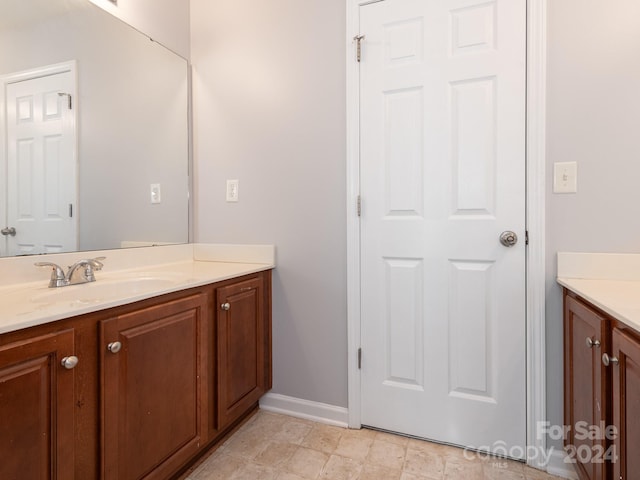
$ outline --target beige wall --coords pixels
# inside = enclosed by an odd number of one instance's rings
[[[189,58],[190,52],[189,0],[117,0],[117,6],[108,0],[89,0],[92,2],[133,26],[147,35],[185,58]]]
[[[638,25],[640,6],[639,0],[550,0],[549,5],[548,42],[548,138],[547,253],[547,296],[548,407],[550,422],[562,422],[562,307],[561,290],[555,283],[556,266],[555,255],[557,251],[640,252],[640,223],[638,216],[640,205],[640,145],[638,141],[640,122],[640,32]],[[578,161],[578,194],[551,194],[553,162]]]
[[[196,241],[207,242],[274,243],[278,248],[273,292],[274,392],[345,407],[347,403],[347,376],[345,154],[345,2],[341,0],[216,0],[193,0],[191,5],[192,23],[192,60],[194,72],[194,102],[196,185]],[[225,203],[225,179],[239,179],[239,204]]]

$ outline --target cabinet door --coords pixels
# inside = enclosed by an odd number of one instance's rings
[[[101,334],[103,437],[103,478],[118,480],[149,479],[166,479],[183,465],[206,441],[206,413],[202,406],[206,386],[204,378],[206,340],[207,294],[197,294],[103,321],[100,326]]]
[[[218,428],[223,428],[238,418],[255,404],[264,393],[266,388],[266,367],[265,363],[266,341],[266,318],[264,314],[264,286],[262,276],[217,289],[217,368],[219,385],[218,400]]]
[[[61,363],[63,358],[74,355],[74,335],[72,329],[5,345],[0,348],[0,480],[17,480],[30,479],[37,480],[54,479],[65,480],[74,478],[74,370],[65,368]]]
[[[597,462],[590,461],[596,457],[601,459],[607,447],[604,435],[586,435],[590,427],[602,425],[607,417],[606,371],[601,361],[602,347],[607,345],[607,336],[608,320],[581,302],[569,296],[565,296],[565,322],[564,326],[565,358],[565,424],[570,427],[565,443],[572,457],[584,461],[575,463],[581,479],[598,480],[605,479],[606,465],[603,461]]]
[[[617,435],[614,442],[617,459],[613,465],[614,479],[627,480],[632,480],[640,478],[640,456],[637,449],[640,444],[640,344],[637,340],[617,329],[613,329],[612,348],[613,361],[610,365],[612,369],[613,379],[613,423],[617,430]]]

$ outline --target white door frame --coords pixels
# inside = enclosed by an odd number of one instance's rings
[[[74,81],[74,87],[71,93],[73,101],[75,105],[72,111],[71,120],[75,137],[73,145],[73,156],[77,171],[79,170],[78,147],[79,140],[78,123],[78,84],[77,61],[72,59],[71,61],[48,65],[0,76],[0,198],[7,199],[7,185],[8,173],[7,169],[8,159],[8,147],[7,143],[8,127],[6,123],[7,111],[7,86],[10,84],[71,71]],[[76,247],[79,243],[79,175],[77,173],[75,183],[75,210],[74,214],[76,235]],[[4,237],[0,241],[0,257],[6,255]],[[0,223],[6,222],[8,210],[8,205],[4,212],[0,212]],[[0,227],[4,228],[7,224]]]
[[[537,435],[538,423],[546,420],[546,363],[545,340],[545,206],[546,90],[546,12],[547,0],[527,0],[527,12],[526,163],[526,222],[529,240],[526,256],[526,333],[527,403],[526,407],[527,453],[527,462],[531,467],[545,468],[546,446],[544,435]],[[357,200],[360,190],[359,70],[355,57],[355,45],[353,38],[359,34],[359,7],[385,0],[348,0],[347,7],[346,64],[347,100],[347,284],[348,318],[348,421],[350,428],[361,428],[361,377],[357,362],[361,333],[360,298],[360,223],[357,213]]]

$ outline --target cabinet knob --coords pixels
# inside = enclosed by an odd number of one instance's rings
[[[619,362],[618,358],[614,356],[610,356],[606,353],[605,352],[602,356],[602,361],[605,366],[609,366],[612,364],[618,364]]]
[[[121,350],[122,346],[121,342],[117,341],[116,342],[112,342],[108,344],[107,349],[110,352],[114,354],[119,352]]]
[[[591,337],[587,337],[586,340],[586,344],[588,348],[599,347],[600,345],[600,341],[596,339],[592,339]]]
[[[230,310],[230,309],[231,306],[229,302],[226,302],[221,305],[221,309],[226,311]]]
[[[61,360],[61,364],[65,369],[70,370],[76,367],[79,362],[79,361],[78,357],[74,356],[67,356],[69,357],[65,357]]]

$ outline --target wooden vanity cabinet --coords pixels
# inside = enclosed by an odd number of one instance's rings
[[[138,479],[153,480],[177,478],[194,461],[212,447],[257,407],[260,396],[271,387],[271,271],[263,271],[130,304],[0,335],[0,480],[57,480]],[[61,364],[64,357],[77,356],[79,363],[70,370]]]
[[[613,379],[613,424],[617,429],[617,435],[614,441],[615,451],[618,456],[617,461],[613,463],[613,478],[625,480],[640,479],[640,456],[638,452],[640,445],[640,340],[634,332],[614,327],[612,339],[612,359],[609,361]]]
[[[609,320],[584,303],[570,296],[565,296],[565,310],[564,333],[565,423],[569,428],[564,444],[575,459],[583,458],[588,461],[575,463],[582,480],[605,480],[606,464],[593,462],[585,456],[577,455],[578,452],[607,451],[606,438],[592,438],[584,433],[584,429],[593,425],[600,425],[607,420],[608,398],[608,379],[606,369],[601,360],[604,346],[608,345]]]
[[[202,292],[105,320],[100,321],[101,357],[103,465],[103,478],[107,480],[166,479],[193,456],[206,441],[206,370],[207,295]]]
[[[222,429],[236,421],[241,415],[254,405],[270,386],[270,368],[266,368],[270,357],[269,344],[270,318],[265,312],[265,289],[264,280],[262,276],[230,284],[216,290],[216,340],[217,353],[216,366],[218,382],[217,411],[218,429]]]
[[[74,332],[70,329],[35,336],[5,344],[0,343],[0,453],[0,480],[21,480],[25,479],[42,480],[48,479],[65,480],[74,477],[74,369]],[[63,364],[63,358],[67,363],[67,368]]]
[[[565,289],[564,343],[565,348],[565,423],[571,429],[565,442],[571,457],[577,461],[576,470],[581,480],[640,480],[640,457],[637,452],[640,445],[640,332],[630,328],[622,322],[607,315],[569,291]],[[582,421],[586,427],[598,426],[599,437],[590,441],[588,434],[585,439],[576,439],[576,424]]]

